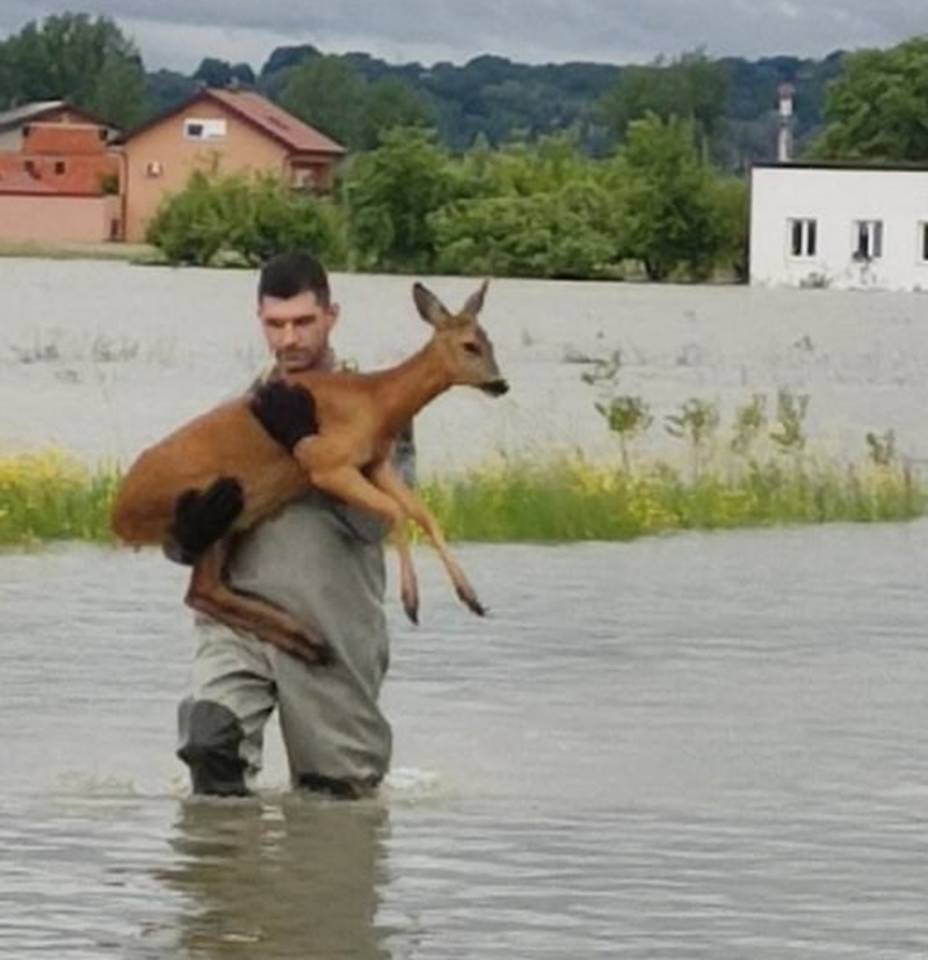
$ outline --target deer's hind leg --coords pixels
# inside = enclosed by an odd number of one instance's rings
[[[232,590],[223,582],[222,576],[229,549],[229,539],[223,539],[216,542],[200,555],[195,562],[185,601],[190,607],[234,629],[242,629],[253,633],[263,640],[311,663],[328,663],[331,659],[331,651],[326,643],[303,628],[291,615],[260,598],[243,595]]]

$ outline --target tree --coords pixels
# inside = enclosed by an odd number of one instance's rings
[[[250,265],[259,265],[281,249],[313,249],[334,269],[345,262],[344,232],[341,213],[330,200],[293,190],[282,178],[273,174],[243,175],[237,174],[225,176],[196,171],[183,191],[166,197],[147,230],[147,240],[158,247],[170,262],[210,265],[220,253],[233,254]]]
[[[683,265],[696,277],[705,277],[722,251],[725,241],[724,220],[718,214],[714,200],[714,179],[710,169],[700,160],[691,123],[674,118],[666,121],[652,114],[630,125],[626,145],[616,162],[614,171],[624,233],[625,255],[641,261],[649,278],[662,281]]]
[[[435,113],[421,96],[406,83],[397,79],[383,79],[371,84],[367,89],[362,108],[360,123],[360,145],[364,150],[376,147],[388,131],[397,127],[426,127],[434,125]]]
[[[434,133],[418,129],[396,128],[385,135],[382,145],[378,149],[356,158],[346,177],[344,191],[348,206],[352,234],[364,266],[392,268],[426,269],[433,262],[435,254],[435,233],[428,216],[454,197],[454,184],[447,154],[435,144]]]
[[[7,105],[32,100],[63,98],[93,112],[112,111],[104,115],[105,120],[119,126],[131,126],[144,111],[144,71],[138,50],[111,19],[102,16],[92,20],[87,14],[64,13],[28,23],[21,31],[0,44],[0,92]]]
[[[826,127],[820,139],[814,143],[810,151],[811,156],[822,159],[867,160],[889,162],[923,162],[928,160],[928,37],[919,37],[887,50],[867,50],[847,55],[843,62],[843,74],[827,88],[825,105]]]
[[[106,60],[97,76],[92,93],[84,105],[96,115],[110,123],[123,129],[128,129],[143,121],[148,113],[145,93],[146,87],[144,75],[137,65],[125,59],[113,56]]]
[[[554,191],[522,196],[514,194],[465,200],[444,205],[428,219],[436,237],[437,267],[440,271],[534,277],[584,278],[600,275],[615,255],[615,239],[603,224],[603,211],[609,208],[609,196],[591,177]]]
[[[313,58],[290,70],[280,96],[281,105],[298,117],[346,146],[357,147],[361,140],[363,99],[365,95],[365,84],[362,78],[338,56],[321,56]]]
[[[209,57],[203,59],[193,75],[193,79],[213,88],[224,88],[230,86],[234,81],[244,86],[251,87],[255,86],[255,76],[253,70],[247,63],[231,64],[227,61]]]
[[[624,68],[615,87],[601,99],[600,108],[602,115],[614,128],[619,138],[624,139],[631,124],[651,113],[665,121],[675,117],[691,122],[705,152],[709,144],[718,135],[725,112],[728,83],[726,71],[720,63],[709,59],[700,50],[684,54],[677,60],[667,63],[660,59],[647,66],[632,66]]]
[[[717,221],[720,240],[717,255],[717,261],[720,266],[731,271],[738,282],[747,282],[749,267],[749,205],[747,184],[744,179],[733,177],[715,177],[710,194],[712,198],[713,214]]]

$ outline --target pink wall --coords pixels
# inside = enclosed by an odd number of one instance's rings
[[[97,243],[111,239],[111,221],[120,219],[120,199],[115,196],[92,197],[52,195],[0,194],[0,241]]]

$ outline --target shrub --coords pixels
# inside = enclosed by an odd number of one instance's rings
[[[275,175],[263,174],[254,176],[209,174],[199,171],[193,174],[184,190],[166,199],[149,226],[147,240],[159,248],[171,263],[210,265],[220,253],[237,255],[247,265],[258,265],[281,250],[301,248],[314,250],[331,268],[344,265],[346,258],[345,228],[341,214],[331,201],[293,190],[285,181]]]

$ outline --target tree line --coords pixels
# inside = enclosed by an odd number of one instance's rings
[[[165,70],[147,71],[135,43],[109,17],[63,12],[31,22],[0,42],[0,109],[33,100],[66,98],[127,129],[181,102],[201,83],[220,87],[233,83],[255,88],[355,150],[371,149],[390,128],[414,125],[435,128],[440,141],[452,151],[463,151],[482,141],[492,146],[567,132],[589,156],[610,156],[622,141],[630,123],[651,113],[666,119],[674,115],[692,121],[703,150],[722,170],[741,171],[751,160],[771,159],[775,153],[777,87],[784,82],[796,87],[795,133],[798,150],[825,159],[925,160],[928,71],[928,40],[920,36],[888,50],[838,51],[821,60],[785,56],[748,60],[732,57],[712,59],[697,51],[639,66],[586,63],[525,65],[498,56],[482,55],[464,64],[392,64],[363,53],[328,56],[312,45],[275,48],[257,74],[250,65],[206,56],[192,75]]]

